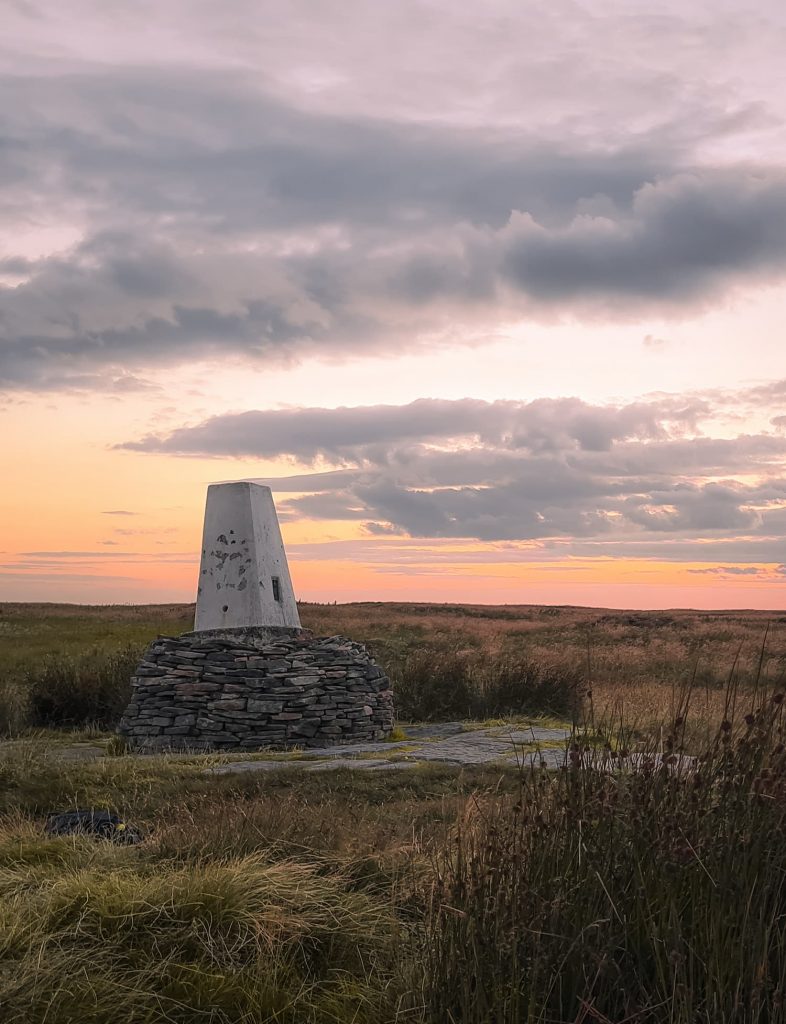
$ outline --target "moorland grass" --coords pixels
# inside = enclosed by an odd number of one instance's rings
[[[399,660],[391,672],[397,712],[406,721],[425,721],[459,719],[479,720],[524,714],[550,715],[572,720],[577,714],[585,687],[584,667],[569,663],[540,665],[523,657],[463,650],[439,651],[424,647]]]
[[[582,675],[592,689],[596,712],[608,714],[622,698],[628,715],[643,728],[658,729],[678,689],[693,679],[697,693],[693,717],[694,727],[716,727],[724,715],[723,694],[732,664],[741,687],[752,687],[759,673],[772,682],[786,673],[786,612],[629,612],[575,607],[435,605],[374,602],[342,605],[300,604],[302,623],[319,635],[346,634],[368,644],[401,690],[400,698],[420,714],[453,716],[456,704],[439,711],[440,701],[428,696],[429,668],[449,659],[463,676],[504,675],[504,665],[535,665],[540,676]],[[89,679],[88,665],[107,658],[107,675],[112,677],[111,663],[130,647],[137,650],[158,634],[176,634],[191,627],[194,605],[96,606],[1,604],[0,609],[0,733],[17,734],[43,719],[30,704],[31,691],[48,689],[40,680],[48,663],[60,662],[66,684],[60,687],[62,698],[73,705],[62,716],[73,724],[92,725],[85,715],[96,714],[96,688],[109,697],[103,682],[90,681],[87,695],[80,694],[80,676]],[[477,717],[493,717],[501,712],[490,699],[487,711],[474,711]],[[769,634],[761,666],[762,638],[769,624]],[[485,662],[501,667],[499,672],[486,671]],[[444,690],[435,674],[434,689]],[[107,725],[110,718],[98,707]]]
[[[326,871],[299,861],[271,861],[263,853],[181,863],[149,859],[130,848],[88,846],[88,840],[69,840],[60,843],[56,867],[17,860],[0,868],[0,1001],[4,1021],[94,1022],[208,1021],[374,1021],[387,996],[397,924],[390,905],[353,888],[337,867]],[[15,847],[16,836],[5,839]]]
[[[33,727],[76,727],[90,724],[98,728],[115,727],[131,697],[131,678],[144,649],[134,644],[118,649],[95,649],[76,655],[57,654],[45,656],[39,665],[27,669],[22,685],[27,700],[28,720]]]
[[[610,614],[580,609],[470,609],[372,605],[303,608],[304,620],[321,633],[344,632],[370,642],[420,716],[505,715],[517,707],[541,706],[584,693],[563,771],[413,767],[405,771],[305,773],[294,763],[274,771],[215,776],[204,770],[228,759],[215,755],[109,756],[90,761],[65,758],[74,738],[107,747],[109,733],[22,729],[23,736],[0,743],[0,1020],[16,1023],[143,1022],[394,1024],[610,1024],[786,1024],[786,760],[783,713],[784,629],[777,620],[765,636],[765,615]],[[47,837],[42,830],[47,811],[87,806],[117,809],[146,833],[141,846],[123,847],[79,837]],[[12,669],[0,659],[11,693],[23,693],[27,715],[45,650],[42,635],[79,616],[47,611],[47,630],[35,635],[36,613],[28,609],[4,618],[31,631],[26,648],[17,630]],[[157,627],[138,610],[114,610],[109,656]],[[102,614],[90,609],[86,644],[53,646],[71,666],[90,658]],[[81,700],[86,672],[68,671],[57,700]]]
[[[631,765],[624,750],[629,734],[603,747],[574,738],[565,772],[537,770],[522,772],[520,793],[470,805],[451,841],[437,849],[429,908],[426,916],[422,999],[433,1022],[643,1021],[674,1024],[783,1021],[786,996],[786,751],[784,747],[783,692],[763,696],[757,708],[727,719],[696,758],[684,752],[685,708],[671,724],[660,752],[645,746]]]
[[[724,714],[724,692],[732,665],[740,688],[753,688],[759,674],[773,683],[786,672],[786,614],[758,612],[613,612],[601,609],[530,606],[477,606],[367,603],[342,605],[300,604],[302,623],[319,635],[346,634],[368,644],[398,688],[399,714],[406,718],[496,717],[514,711],[553,713],[570,718],[571,687],[577,678],[591,692],[596,712],[609,716],[622,699],[628,716],[643,729],[657,730],[680,688],[692,680],[696,691],[692,729],[716,728]],[[191,627],[193,605],[125,606],[11,605],[0,605],[0,732],[10,736],[49,722],[68,727],[114,724],[124,700],[127,666],[145,643],[158,634],[176,634]],[[452,687],[445,666],[460,683]],[[761,641],[770,626],[765,648]]]
[[[726,695],[729,716],[701,749],[685,749],[692,693],[684,692],[657,749],[618,723],[598,722],[571,737],[564,771],[419,768],[387,775],[342,771],[309,775],[292,766],[274,772],[220,777],[204,775],[206,757],[116,757],[93,762],[63,762],[58,743],[42,751],[28,740],[5,745],[0,788],[8,795],[0,819],[0,1008],[6,1021],[85,1021],[338,1022],[503,1024],[606,1021],[663,1024],[778,1024],[786,1019],[786,758],[782,693],[760,690],[753,709],[733,685]],[[139,847],[122,847],[78,837],[45,837],[42,830],[45,809],[76,804],[116,806],[119,800],[147,836]]]
[[[484,773],[430,766],[383,777],[343,771],[309,775],[289,766],[269,773],[215,776],[204,771],[223,759],[209,756],[115,757],[81,761],[64,760],[64,746],[50,733],[0,746],[0,1019],[15,1022],[145,1021],[280,1022],[356,1022],[394,1020],[405,995],[400,965],[413,921],[422,915],[423,885],[413,880],[428,867],[419,850],[446,832],[468,797],[492,784]],[[47,811],[85,806],[115,808],[144,831],[144,843],[132,848],[83,837],[47,837],[43,830]],[[492,780],[494,785],[516,785],[513,771]]]

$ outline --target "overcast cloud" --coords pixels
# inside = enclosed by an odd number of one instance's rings
[[[393,5],[294,2],[288,5],[239,2],[228,12],[205,2],[120,5],[73,1],[63,7],[23,0],[10,5],[0,58],[0,217],[9,228],[0,250],[0,383],[5,389],[144,387],[144,370],[153,366],[234,357],[257,361],[380,353],[428,346],[453,323],[472,341],[520,318],[690,316],[743,288],[781,281],[786,271],[786,142],[781,115],[784,18],[779,5],[764,3],[752,14],[733,2],[649,5],[613,1],[526,6],[499,0],[465,14],[452,4],[412,0]]]
[[[719,414],[727,417],[763,395],[758,387],[731,394],[662,395],[623,405],[593,405],[574,398],[525,402],[462,400],[420,400],[404,406],[253,411],[213,417],[202,423],[123,444],[130,451],[223,457],[287,457],[317,470],[267,482],[278,492],[297,495],[279,502],[284,513],[300,518],[361,521],[371,536],[450,537],[516,541],[574,538],[578,551],[582,539],[601,541],[610,554],[671,536],[697,550],[705,541],[732,542],[744,537],[751,553],[778,551],[770,560],[781,559],[786,528],[786,435],[771,432],[717,436]],[[763,392],[775,408],[782,400],[778,381]]]

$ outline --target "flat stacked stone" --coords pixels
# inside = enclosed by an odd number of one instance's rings
[[[337,743],[374,741],[389,736],[394,724],[393,703],[389,680],[364,646],[341,636],[315,639],[303,630],[281,628],[217,630],[160,638],[150,643],[132,681],[132,696],[118,730],[135,749],[248,749],[323,746]]]

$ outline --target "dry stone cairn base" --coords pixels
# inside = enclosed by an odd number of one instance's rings
[[[314,639],[301,625],[271,490],[246,480],[208,487],[194,631],[175,638],[159,638],[149,646],[132,680],[132,696],[118,730],[134,749],[255,749],[268,747],[315,746],[385,739],[394,723],[392,696],[388,679],[363,646],[343,637]]]
[[[315,746],[383,739],[389,735],[394,723],[392,695],[388,679],[362,645],[342,637],[314,639],[303,631],[258,630],[241,630],[187,634],[176,638],[161,638],[150,644],[132,682],[132,697],[119,729],[135,749],[256,749],[268,747]]]

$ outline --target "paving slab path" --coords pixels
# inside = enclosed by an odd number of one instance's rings
[[[266,771],[278,768],[299,766],[308,771],[323,771],[344,768],[366,771],[398,770],[427,762],[438,762],[457,765],[504,765],[513,766],[536,759],[551,767],[558,767],[565,762],[565,742],[570,735],[570,729],[515,725],[471,728],[460,722],[411,725],[402,740],[341,745],[306,749],[298,759],[284,753],[278,757],[274,754],[261,759],[231,761],[205,769],[208,774],[225,774]]]

